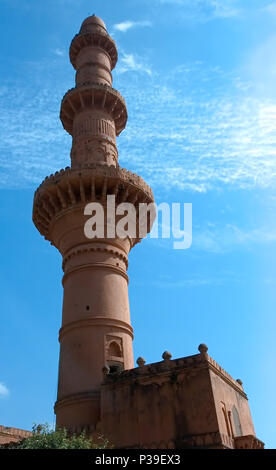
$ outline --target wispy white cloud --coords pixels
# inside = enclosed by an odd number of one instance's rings
[[[275,87],[276,73],[276,58],[275,54],[276,44],[276,36],[275,33],[268,37],[249,53],[243,68],[245,72],[254,84],[255,93],[263,93],[264,95],[268,95],[276,99],[276,91]]]
[[[235,251],[256,249],[257,245],[276,245],[276,225],[271,222],[265,226],[255,227],[241,227],[236,224],[206,223],[202,222],[199,226],[193,223],[192,244],[188,252],[198,253],[202,252],[219,254],[228,253]],[[172,234],[170,238],[161,238],[162,232],[160,227],[159,234],[159,238],[152,238],[148,234],[148,240],[159,248],[165,250],[172,250],[174,240]],[[194,280],[194,284],[206,284],[205,279],[201,279]],[[191,283],[190,279],[187,283]]]
[[[4,383],[0,383],[0,398],[4,398],[8,396],[10,392],[9,391],[9,390],[5,384]]]
[[[269,14],[276,15],[276,2],[273,2],[269,4],[264,6],[261,10]]]
[[[152,76],[152,72],[150,67],[145,59],[140,57],[135,54],[131,54],[123,53],[117,68],[117,73],[121,74],[127,72],[131,71],[134,72],[140,72],[145,73]]]
[[[52,67],[56,67],[56,71],[64,67],[61,60],[42,63],[27,63],[20,69],[25,78],[24,85],[19,81],[0,87],[0,172],[1,176],[0,187],[28,187],[41,182],[42,173],[48,172],[52,173],[55,167],[62,167],[68,163],[68,148],[70,144],[70,137],[65,134],[58,117],[60,101],[70,82],[66,83],[57,80],[52,81]],[[32,79],[27,75],[32,73]],[[40,85],[44,80],[44,86]]]
[[[122,32],[124,33],[131,29],[139,27],[148,27],[152,26],[152,23],[153,22],[144,20],[145,21],[134,21],[128,20],[123,22],[115,24],[114,23],[113,29],[116,31]]]
[[[195,288],[213,285],[219,285],[224,284],[225,280],[221,278],[209,277],[202,278],[198,277],[197,278],[177,279],[172,279],[168,280],[158,279],[152,281],[152,285],[162,289],[191,288],[195,287]]]
[[[222,19],[238,17],[242,11],[242,6],[240,0],[152,0],[160,6],[174,6],[177,10],[177,14],[181,13],[180,19],[183,18],[190,19],[195,21],[204,22],[219,18]]]
[[[123,91],[129,104],[129,123],[124,135],[119,141],[121,162],[134,168],[144,175],[154,187],[161,186],[169,188],[173,186],[184,190],[203,191],[216,187],[228,186],[244,188],[272,186],[276,181],[276,101],[269,98],[265,99],[256,97],[250,93],[250,85],[242,87],[235,84],[235,77],[229,76],[219,69],[209,68],[202,64],[186,64],[167,75],[165,79],[154,76],[154,79],[143,80],[138,92],[137,83],[125,82]]]
[[[241,11],[237,6],[237,0],[206,0],[207,6],[209,2],[209,5],[215,18],[226,18],[235,17],[239,15]]]
[[[276,278],[267,278],[263,280],[264,283],[270,285],[276,286]]]
[[[186,289],[196,288],[197,290],[200,288],[218,287],[227,285],[228,284],[244,284],[249,282],[252,283],[252,279],[248,280],[248,275],[245,276],[244,273],[236,272],[228,272],[223,270],[215,276],[214,275],[205,273],[205,275],[187,277],[183,278],[179,278],[179,274],[175,277],[169,276],[165,278],[163,277],[157,278],[152,280],[151,285],[158,288],[165,289]],[[261,276],[254,279],[257,280],[259,286],[261,282],[263,285],[274,286],[276,285],[276,278],[262,278]],[[135,283],[140,286],[145,284],[142,279]]]
[[[276,183],[276,98],[255,95],[251,82],[246,82],[238,75],[225,73],[218,67],[209,67],[200,62],[184,64],[164,75],[156,73],[148,64],[147,60],[130,53],[123,53],[114,75],[114,84],[126,99],[129,117],[126,129],[118,140],[120,164],[140,174],[156,189],[169,189],[177,187],[182,190],[203,192],[217,187],[262,188],[273,187]],[[71,139],[64,131],[59,120],[60,101],[65,91],[72,86],[69,65],[61,58],[55,62],[36,65],[28,63],[20,75],[24,76],[24,82],[4,83],[0,90],[0,187],[24,187],[39,183],[46,175],[69,164]],[[32,78],[29,85],[27,71]]]
[[[200,251],[216,253],[222,253],[242,248],[250,249],[253,246],[264,244],[276,244],[276,227],[267,226],[262,227],[242,229],[236,225],[228,224],[224,226],[218,225],[212,228],[206,227],[193,233],[193,248]]]
[[[58,56],[63,57],[65,55],[65,51],[59,48],[57,48],[53,50],[53,53]]]

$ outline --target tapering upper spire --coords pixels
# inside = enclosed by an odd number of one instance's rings
[[[118,166],[118,153],[116,143],[116,138],[125,127],[127,119],[127,111],[125,102],[121,95],[112,87],[112,70],[116,64],[118,55],[116,45],[112,38],[108,34],[104,22],[94,15],[85,19],[81,26],[80,31],[73,39],[70,46],[70,60],[76,71],[75,87],[67,92],[62,100],[60,117],[65,130],[71,134],[73,138],[71,157],[71,168],[78,168],[84,165],[96,163],[100,165]]]
[[[101,31],[101,28],[105,30],[106,34],[107,32],[106,26],[103,20],[94,14],[85,19],[82,24],[81,26],[80,33],[83,33],[89,31],[93,32],[96,30]]]
[[[81,49],[92,47],[100,49],[105,52],[110,66],[108,68],[112,70],[116,64],[118,56],[116,45],[113,39],[108,34],[105,24],[101,19],[94,15],[85,19],[82,24],[79,32],[72,40],[70,48],[70,59],[73,66],[76,70],[80,67],[84,60],[81,56],[80,61],[76,60]],[[85,58],[91,63],[95,58],[99,59],[95,54],[91,53],[92,51],[86,50]],[[104,59],[100,55],[99,65],[102,61],[102,65],[109,66]]]
[[[153,202],[153,195],[151,189],[141,177],[119,167],[116,138],[126,126],[127,118],[127,110],[125,101],[118,91],[113,88],[111,71],[115,67],[117,59],[117,49],[114,40],[109,36],[103,21],[94,14],[85,19],[81,26],[80,31],[73,39],[70,46],[70,59],[76,71],[76,80],[75,87],[70,89],[64,96],[61,103],[60,118],[64,128],[72,137],[71,160],[71,166],[46,178],[37,190],[34,202],[33,220],[38,229],[48,240],[52,240],[51,232],[54,214],[79,201],[93,200],[99,198],[104,201],[106,194],[115,194],[119,202],[129,200],[133,203],[146,202]],[[133,245],[138,242],[133,240]]]

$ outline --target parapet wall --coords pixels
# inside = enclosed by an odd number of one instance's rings
[[[19,442],[20,441],[25,438],[32,436],[32,432],[11,427],[0,426],[0,445]]]
[[[170,353],[164,354],[165,358],[162,362],[146,365],[141,358],[139,367],[116,374],[107,374],[101,389],[101,417],[102,433],[110,439],[117,448],[185,448],[189,447],[208,448],[235,448],[235,438],[245,434],[250,435],[259,442],[256,438],[248,405],[247,397],[243,390],[241,381],[236,381],[228,374],[208,355],[205,349],[199,354],[170,361]],[[240,434],[237,420],[240,420],[241,430]],[[225,413],[229,424],[224,423]],[[234,405],[235,416],[231,415]]]

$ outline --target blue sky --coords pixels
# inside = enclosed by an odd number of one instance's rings
[[[235,378],[241,378],[248,394],[257,436],[266,442],[267,447],[276,447],[275,414],[275,331],[276,279],[275,268],[276,220],[276,146],[276,2],[272,0],[122,0],[116,1],[58,0],[0,0],[1,30],[0,138],[1,290],[0,373],[0,424],[30,429],[33,422],[54,422],[53,403],[56,397],[58,357],[58,331],[61,321],[62,292],[61,279],[61,256],[36,231],[31,220],[33,191],[45,176],[69,164],[71,137],[65,133],[59,120],[59,107],[62,96],[74,83],[74,71],[68,59],[68,48],[83,19],[93,13],[103,18],[118,47],[119,61],[114,73],[114,85],[126,99],[129,117],[126,129],[118,139],[120,165],[138,173],[152,186],[157,202],[191,202],[193,206],[193,245],[188,251],[173,250],[172,240],[145,240],[130,253],[129,262],[131,318],[135,333],[134,348],[135,358],[141,355],[149,362],[158,361],[166,348],[176,357],[195,354],[199,343],[204,342],[209,346],[209,353]]]

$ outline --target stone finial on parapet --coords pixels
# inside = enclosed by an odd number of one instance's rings
[[[137,361],[136,362],[139,367],[143,367],[144,366],[146,362],[144,358],[142,357],[138,357]]]
[[[172,354],[168,351],[165,351],[162,355],[162,357],[164,361],[168,361],[172,358]]]
[[[206,344],[202,343],[198,346],[198,349],[201,355],[204,359],[208,357],[207,350],[208,352],[208,346]]]

